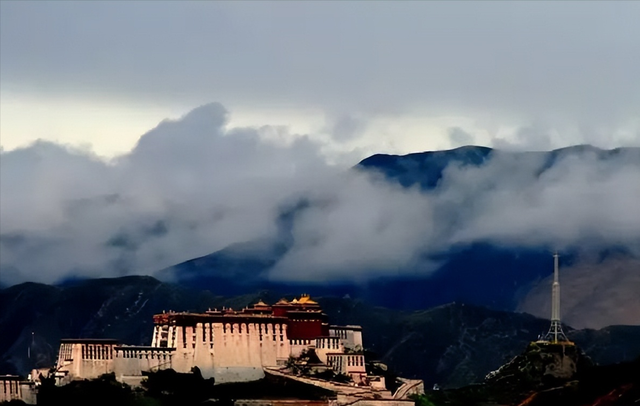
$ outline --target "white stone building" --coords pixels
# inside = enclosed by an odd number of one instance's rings
[[[261,302],[237,312],[232,309],[210,310],[204,313],[183,313],[169,312],[155,315],[151,346],[146,347],[121,345],[116,340],[104,339],[64,339],[61,343],[56,370],[56,376],[61,384],[77,379],[91,379],[112,371],[119,381],[135,385],[140,382],[143,372],[165,369],[173,369],[178,372],[189,373],[196,366],[205,378],[214,377],[217,383],[250,381],[264,378],[264,368],[284,365],[290,356],[298,356],[302,350],[314,349],[320,360],[338,373],[348,374],[357,382],[362,382],[366,374],[363,355],[357,351],[362,350],[362,334],[360,326],[330,326],[318,303],[305,295],[290,302],[283,299],[271,306]]]

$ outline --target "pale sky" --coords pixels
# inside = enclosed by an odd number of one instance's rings
[[[203,103],[220,102],[231,112],[229,126],[280,126],[280,136],[292,138],[305,134],[324,145],[325,152],[351,153],[354,161],[376,152],[405,153],[475,144],[523,149],[545,149],[583,143],[609,148],[640,143],[640,2],[120,2],[33,2],[1,1],[0,6],[0,144],[5,152],[42,138],[90,150],[106,158],[130,151],[141,135],[166,118],[176,119]]]

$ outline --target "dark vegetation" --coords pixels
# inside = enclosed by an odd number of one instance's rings
[[[127,385],[117,382],[113,374],[107,374],[93,380],[86,380],[73,382],[67,385],[59,387],[55,385],[54,379],[48,379],[44,380],[38,392],[37,399],[38,405],[45,406],[84,406],[88,405],[103,406],[119,405],[124,406],[132,406],[155,405],[160,403],[150,402],[146,402],[143,396],[140,396]]]
[[[172,369],[155,372],[146,374],[146,379],[143,380],[142,385],[146,392],[143,397],[150,397],[157,400],[160,400],[162,405],[177,405],[184,404],[189,405],[194,404],[198,404],[209,398],[214,391],[214,379],[204,379],[199,369],[194,367],[191,374],[178,373]]]
[[[51,406],[172,406],[212,405],[227,406],[233,405],[236,399],[292,399],[321,400],[335,397],[334,393],[324,389],[268,375],[263,380],[251,382],[214,385],[214,379],[204,379],[198,369],[194,368],[191,374],[178,373],[173,370],[165,370],[147,374],[141,388],[134,388],[116,381],[114,374],[107,374],[93,380],[76,381],[61,387],[55,386],[52,379],[44,381],[38,393],[38,405]]]
[[[286,366],[290,373],[300,376],[310,377],[335,382],[344,383],[353,382],[350,376],[345,374],[337,373],[331,369],[327,368],[318,357],[313,348],[308,350],[303,350],[298,358],[290,356],[286,363]]]

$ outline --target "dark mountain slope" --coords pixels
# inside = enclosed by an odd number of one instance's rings
[[[451,150],[416,153],[400,156],[396,155],[376,154],[361,161],[356,167],[361,169],[379,171],[389,178],[398,182],[403,186],[408,187],[418,183],[424,188],[429,189],[435,188],[442,176],[443,171],[451,164],[475,166],[480,166],[489,160],[494,150],[490,148],[477,146],[466,146]]]
[[[548,151],[507,152],[479,146],[465,146],[450,150],[422,152],[399,156],[395,155],[377,154],[362,160],[355,168],[382,173],[390,180],[396,181],[407,188],[418,183],[423,189],[432,189],[436,187],[441,179],[446,168],[451,165],[478,167],[488,163],[497,156],[506,157],[516,162],[524,162],[531,161],[539,163],[536,171],[538,176],[551,168],[563,158],[592,156],[601,161],[618,160],[620,165],[626,165],[631,164],[640,165],[640,148],[628,147],[605,150],[589,145],[579,145]]]
[[[261,287],[273,288],[266,279],[265,274],[289,248],[282,242],[276,242],[263,240],[240,244],[236,244],[214,253],[177,264],[158,272],[157,277],[163,280],[172,281],[178,281],[182,286],[197,288],[205,287],[214,292],[230,295],[247,293]]]

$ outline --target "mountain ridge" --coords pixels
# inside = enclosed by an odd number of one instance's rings
[[[388,154],[375,154],[360,161],[354,168],[378,171],[382,173],[390,180],[398,181],[402,186],[407,187],[417,184],[426,189],[434,189],[442,177],[442,172],[452,163],[478,167],[490,161],[496,154],[509,155],[517,157],[536,156],[542,158],[540,173],[554,165],[560,158],[572,155],[580,155],[588,153],[595,154],[600,161],[615,157],[622,153],[632,154],[636,158],[636,164],[640,165],[640,147],[621,147],[610,149],[603,149],[587,144],[582,144],[545,151],[510,151],[481,146],[469,145],[446,150],[417,152],[402,155]],[[423,174],[417,174],[420,170]]]

